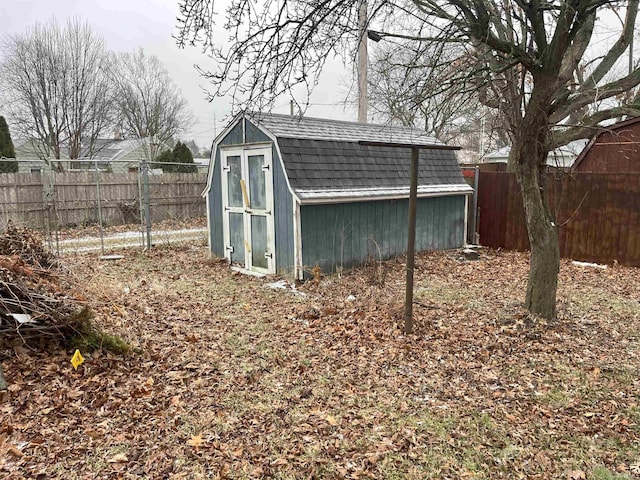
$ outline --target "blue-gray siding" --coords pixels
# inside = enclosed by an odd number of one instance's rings
[[[224,250],[223,221],[222,212],[223,214],[221,187],[221,179],[220,150],[216,149],[213,166],[212,185],[208,193],[209,207],[209,224],[211,244],[210,246],[212,254],[219,257],[224,257]],[[226,136],[222,142],[226,141]]]
[[[274,185],[273,189],[274,193],[275,227],[276,263],[277,273],[285,275],[293,274],[294,270],[294,250],[295,246],[293,232],[294,232],[293,215],[293,197],[290,192],[287,183],[286,177],[284,172],[275,146],[273,146],[272,151],[274,170]]]
[[[284,274],[289,274],[293,272],[294,262],[293,218],[293,198],[288,188],[286,178],[275,145],[272,147],[273,167],[274,217],[276,252],[276,265],[277,273]],[[209,193],[210,210],[211,250],[213,254],[220,257],[224,257],[224,253],[221,186],[221,158],[219,149],[217,149],[214,161],[213,169],[212,187]],[[248,120],[244,122],[241,118],[230,132],[221,140],[220,145],[237,145],[245,143],[270,142],[270,138]],[[247,131],[243,133],[243,123]]]
[[[368,257],[385,259],[405,252],[407,240],[408,199],[317,205],[302,205],[301,211],[302,251],[304,270],[319,265],[323,272],[335,272],[338,267],[347,268],[364,263]],[[446,249],[460,247],[464,242],[464,217],[465,197],[461,195],[423,198],[418,199],[416,238],[416,250]]]
[[[220,149],[216,147],[213,169],[212,186],[209,192],[209,206],[210,210],[209,214],[210,222],[209,226],[211,242],[211,253],[219,257],[224,257],[225,253],[224,248],[223,223],[223,211],[221,185],[221,158]],[[231,145],[243,142],[243,134],[242,121],[239,121],[224,138],[220,141],[219,145]]]

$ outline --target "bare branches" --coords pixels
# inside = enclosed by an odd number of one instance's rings
[[[414,0],[407,2],[374,0],[369,2],[369,26],[383,39],[397,44],[396,56],[388,55],[384,82],[372,86],[379,114],[384,107],[399,122],[414,122],[421,105],[436,113],[441,104],[426,101],[438,97],[435,91],[425,92],[426,78],[435,76],[441,92],[467,92],[474,83],[481,102],[498,110],[507,130],[516,133],[524,120],[536,85],[543,85],[552,100],[544,102],[543,114],[551,127],[579,114],[593,117],[593,107],[640,85],[640,72],[637,68],[629,75],[603,81],[627,47],[633,32],[640,0],[551,0],[547,1],[495,0]],[[358,2],[351,0],[269,0],[260,7],[248,0],[233,0],[227,12],[225,27],[230,37],[229,44],[216,40],[214,32],[214,0],[181,0],[178,44],[200,44],[220,66],[216,71],[203,73],[213,84],[212,97],[230,95],[236,108],[269,108],[278,95],[296,93],[299,86],[311,92],[327,58],[335,54],[351,60],[358,37],[356,14]],[[603,7],[621,10],[625,19],[618,39],[597,63],[585,64],[585,56],[594,40],[599,12]],[[436,44],[464,44],[474,59],[435,73],[433,65],[426,65],[407,53],[436,49]],[[392,82],[397,86],[398,96],[379,102],[383,90],[392,93]],[[617,112],[640,112],[630,95],[626,106]]]
[[[190,126],[192,118],[188,105],[175,83],[169,76],[157,57],[145,55],[141,49],[131,54],[126,53],[112,56],[111,66],[109,72],[115,95],[114,101],[118,125],[127,136],[140,139],[149,137],[158,143],[169,143]]]
[[[41,158],[61,158],[63,154],[71,158],[79,158],[83,141],[91,145],[110,120],[111,96],[108,82],[104,73],[106,54],[103,40],[92,33],[88,25],[73,19],[62,28],[55,23],[44,25],[37,24],[24,35],[10,37],[5,45],[7,53],[3,63],[3,83],[11,116],[21,135],[30,139]]]

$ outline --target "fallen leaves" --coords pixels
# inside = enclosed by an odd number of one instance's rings
[[[187,440],[187,444],[191,446],[196,450],[198,450],[202,445],[204,440],[202,434],[197,434],[199,435],[193,435]]]
[[[107,460],[107,462],[112,464],[115,463],[127,463],[129,460],[127,454],[123,453],[118,453]]]
[[[65,478],[56,467],[89,479],[126,474],[140,478],[452,478],[595,478],[598,471],[640,476],[639,388],[640,280],[636,270],[614,267],[605,274],[562,264],[557,321],[547,324],[530,319],[521,306],[527,270],[526,254],[486,252],[479,262],[459,262],[444,252],[419,255],[416,264],[415,335],[403,336],[397,326],[403,295],[403,264],[399,259],[384,263],[385,283],[371,284],[366,268],[298,286],[304,296],[265,287],[268,281],[232,274],[223,263],[209,260],[203,248],[158,249],[145,254],[127,253],[126,262],[100,263],[89,257],[76,257],[74,270],[95,273],[85,284],[97,321],[128,340],[141,353],[122,357],[95,352],[81,374],[69,375],[69,352],[37,353],[23,350],[2,360],[11,396],[0,412],[0,476],[28,477],[33,472],[42,472],[51,478]],[[173,281],[165,272],[182,272]],[[8,453],[11,444],[24,456]]]

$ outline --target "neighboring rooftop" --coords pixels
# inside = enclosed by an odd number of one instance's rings
[[[564,146],[559,147],[549,153],[546,164],[549,166],[562,167],[571,167],[575,160],[585,147],[588,142],[586,139],[582,139],[571,142]],[[500,162],[507,162],[511,150],[511,146],[507,146],[488,154],[483,159],[483,163]]]

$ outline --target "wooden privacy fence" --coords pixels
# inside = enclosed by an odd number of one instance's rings
[[[0,174],[0,218],[3,223],[11,219],[16,223],[38,229],[93,223],[98,223],[98,205],[100,207],[104,225],[113,225],[140,222],[140,194],[138,173],[110,173],[91,171],[78,172],[50,173],[22,173]],[[206,184],[206,173],[168,173],[149,176],[151,221],[155,222],[172,218],[187,218],[202,217],[206,215],[205,201],[200,195]]]
[[[561,255],[566,258],[601,263],[612,263],[617,260],[621,265],[640,266],[640,173],[569,173],[559,172],[547,174],[546,185],[550,194],[550,206],[555,213],[558,229]],[[482,171],[479,176],[478,202],[480,244],[488,247],[521,250],[529,250],[529,245],[521,193],[514,174]]]

